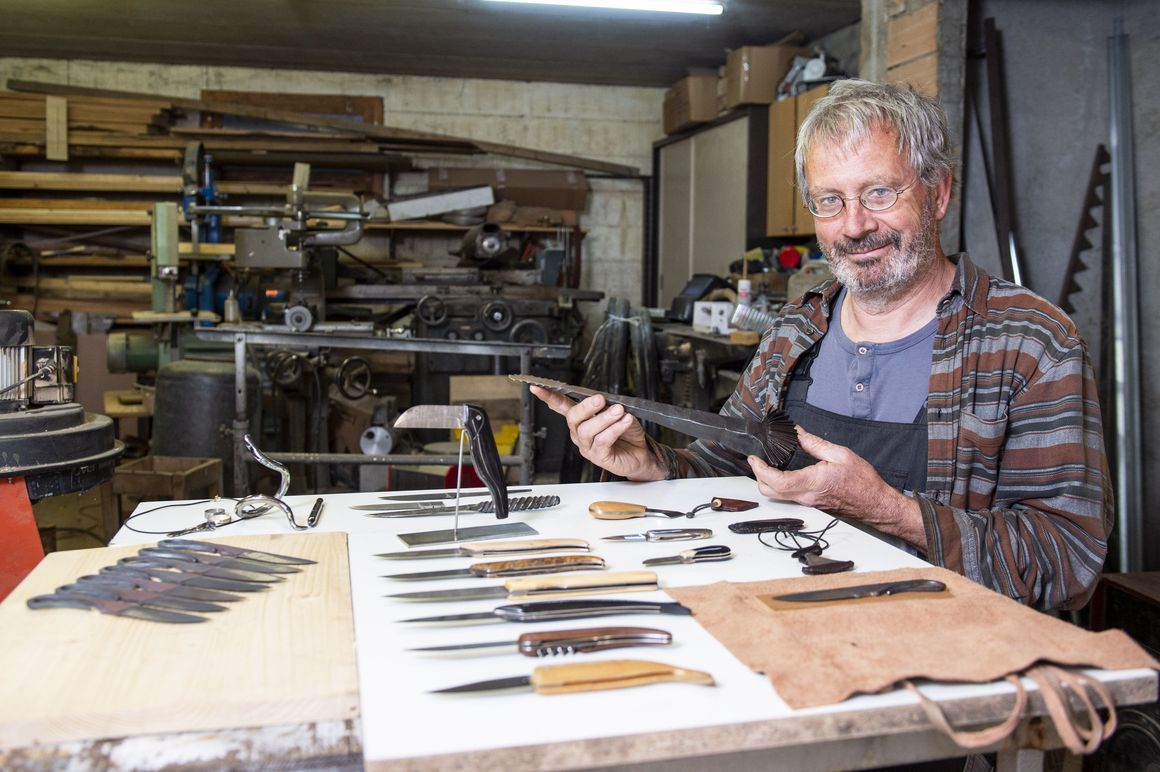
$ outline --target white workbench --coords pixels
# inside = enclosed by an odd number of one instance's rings
[[[496,580],[456,579],[416,583],[382,579],[383,574],[464,567],[475,561],[468,558],[386,561],[374,554],[408,549],[395,534],[451,527],[451,516],[375,519],[349,507],[382,501],[379,493],[328,495],[318,530],[348,532],[365,763],[371,769],[445,768],[500,769],[582,768],[665,762],[665,768],[704,768],[707,756],[719,756],[714,765],[730,769],[770,767],[834,769],[874,766],[963,754],[929,725],[914,696],[902,691],[854,698],[836,705],[797,711],[787,708],[765,677],[750,671],[689,616],[640,615],[537,624],[493,623],[453,626],[396,623],[403,618],[488,610],[509,601],[416,602],[385,598],[388,593],[487,584]],[[707,544],[728,544],[737,555],[732,561],[657,567],[661,587],[801,576],[800,564],[786,553],[762,546],[754,535],[735,535],[725,526],[740,520],[796,516],[813,530],[831,521],[818,510],[763,500],[751,479],[735,478],[660,482],[537,486],[534,494],[558,494],[563,502],[553,509],[513,514],[509,520],[528,522],[544,537],[586,538],[612,570],[641,570],[641,560]],[[415,646],[515,639],[523,632],[603,625],[662,627],[674,634],[672,646],[617,650],[550,660],[551,664],[599,659],[652,659],[712,673],[717,687],[675,684],[557,696],[505,692],[465,695],[429,694],[430,690],[485,679],[523,675],[544,662],[502,649],[436,654],[404,651]],[[924,686],[924,693],[941,703],[951,720],[994,721],[1011,709],[1013,689],[1005,684]],[[763,501],[759,508],[740,513],[702,511],[695,519],[602,521],[590,517],[586,507],[595,500],[620,500],[685,511],[716,496]],[[855,560],[857,572],[924,566],[922,561],[843,523],[829,531],[827,556]],[[1156,698],[1156,672],[1149,670],[1098,672],[1121,704],[1148,702]],[[670,527],[709,527],[716,533],[712,539],[693,542],[646,543],[602,542],[602,536]],[[155,532],[199,523],[203,505],[163,509],[132,520],[133,526]],[[273,513],[219,530],[209,538],[290,530],[282,514]],[[112,545],[132,545],[158,539],[122,528]],[[287,499],[303,522],[315,496],[292,496]],[[461,517],[461,526],[497,523],[492,515],[474,514]],[[615,598],[670,600],[663,592],[619,594]],[[809,652],[785,652],[809,668]],[[1038,742],[1057,743],[1050,732]],[[1037,698],[1031,710],[1044,713]]]

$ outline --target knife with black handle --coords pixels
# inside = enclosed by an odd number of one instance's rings
[[[618,615],[645,614],[692,615],[691,609],[676,602],[663,602],[613,599],[565,599],[548,601],[538,601],[500,606],[490,611],[484,612],[436,616],[398,620],[405,623],[498,621],[524,623],[581,619]]]

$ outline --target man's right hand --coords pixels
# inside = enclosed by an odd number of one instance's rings
[[[534,385],[529,390],[555,412],[565,416],[571,438],[583,457],[607,471],[633,481],[652,481],[665,479],[666,471],[649,447],[646,435],[640,423],[619,404],[609,405],[602,395],[594,395],[578,403],[559,393]]]

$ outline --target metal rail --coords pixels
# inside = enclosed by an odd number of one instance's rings
[[[233,423],[234,449],[234,494],[243,496],[249,489],[247,461],[249,457],[241,438],[249,431],[245,370],[247,346],[269,346],[317,349],[344,349],[443,353],[473,356],[518,357],[520,374],[529,374],[532,358],[564,360],[573,355],[571,346],[563,345],[392,337],[378,335],[298,332],[243,325],[222,325],[215,328],[195,330],[199,339],[214,342],[233,342],[235,361],[235,415]],[[271,457],[281,461],[309,463],[402,464],[453,464],[457,461],[448,456],[419,454],[386,456],[366,456],[359,454],[300,454],[270,453]],[[533,402],[526,384],[521,391],[520,448],[518,456],[504,456],[500,462],[519,464],[521,485],[531,484],[534,458]]]

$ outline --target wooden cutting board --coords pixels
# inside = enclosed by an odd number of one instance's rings
[[[210,540],[318,561],[264,592],[251,593],[202,624],[164,624],[71,609],[29,610],[25,601],[138,552],[139,546],[50,553],[0,607],[0,762],[15,749],[101,739],[261,727],[331,724],[351,729],[357,740],[359,700],[346,533],[266,534]]]

